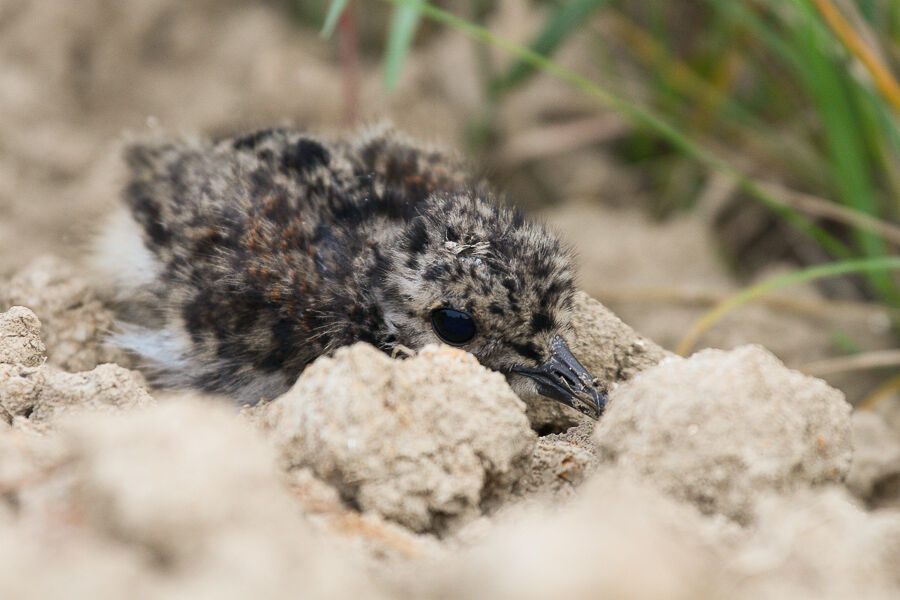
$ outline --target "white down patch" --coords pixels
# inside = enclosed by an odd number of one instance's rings
[[[95,239],[92,250],[91,263],[103,280],[116,290],[119,297],[127,297],[136,292],[138,288],[152,284],[159,274],[160,266],[154,255],[144,246],[142,229],[126,209],[120,208],[112,214],[99,235]]]

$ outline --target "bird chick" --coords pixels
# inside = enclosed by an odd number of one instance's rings
[[[607,399],[565,344],[575,289],[570,254],[548,230],[503,205],[450,154],[417,144],[385,128],[354,137],[329,141],[283,127],[216,141],[174,141],[132,146],[125,154],[130,177],[124,192],[125,207],[99,239],[97,263],[111,276],[125,326],[115,341],[145,358],[160,385],[193,387],[229,394],[246,404],[286,392],[309,362],[342,346],[363,340],[389,353],[440,341],[467,350],[487,367],[503,373],[519,396],[540,394],[560,401],[597,419]]]

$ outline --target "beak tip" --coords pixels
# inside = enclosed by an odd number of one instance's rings
[[[600,418],[606,407],[607,395],[597,389],[597,381],[572,354],[564,340],[558,336],[551,341],[551,355],[539,369],[517,369],[518,373],[534,379],[539,393],[547,397],[561,402],[596,420]]]

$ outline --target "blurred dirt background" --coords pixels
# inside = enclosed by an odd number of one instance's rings
[[[645,337],[593,327],[614,318],[584,299],[585,348],[613,348],[595,358],[614,384],[629,379],[665,355],[650,340],[669,350],[712,305],[751,282],[803,265],[813,250],[742,204],[732,184],[711,174],[674,173],[670,185],[696,185],[696,201],[691,211],[660,210],[660,187],[622,155],[633,131],[619,116],[601,111],[584,95],[547,77],[537,77],[509,94],[499,111],[483,96],[481,52],[500,64],[509,59],[444,28],[425,24],[392,94],[383,89],[380,57],[387,12],[375,3],[359,3],[360,54],[354,104],[337,43],[317,33],[322,4],[224,0],[81,0],[0,0],[0,286],[0,310],[25,304],[42,320],[42,348],[34,315],[7,312],[0,361],[0,405],[5,412],[0,444],[0,560],[8,597],[55,597],[72,583],[86,597],[114,597],[135,585],[135,597],[245,597],[262,589],[279,598],[302,585],[310,597],[544,597],[562,590],[575,597],[851,597],[862,588],[872,597],[892,597],[900,586],[895,566],[900,555],[900,409],[895,396],[851,418],[838,393],[787,370],[760,348],[698,355],[688,363],[665,363],[618,395],[637,408],[611,413],[596,435],[583,428],[535,439],[513,398],[498,387],[497,408],[520,445],[477,447],[483,471],[448,450],[487,435],[482,423],[454,414],[466,439],[447,439],[428,468],[449,478],[419,489],[418,473],[397,473],[358,455],[380,456],[396,422],[382,420],[355,454],[332,439],[334,456],[301,449],[306,416],[292,391],[272,406],[245,414],[277,447],[273,453],[227,411],[192,398],[133,414],[155,403],[125,356],[101,344],[113,321],[78,274],[78,258],[102,218],[116,202],[122,176],[117,156],[123,141],[149,135],[218,135],[283,121],[323,132],[385,120],[417,137],[461,150],[509,199],[557,227],[578,253],[581,287]],[[857,404],[886,380],[887,371],[846,369],[847,348],[874,351],[897,346],[885,309],[840,281],[827,287],[794,287],[734,313],[705,334],[697,346],[728,349],[759,342],[790,367],[823,377]],[[524,44],[542,20],[540,5],[499,0],[487,20],[489,28]],[[575,36],[558,52],[558,61],[597,81],[611,76],[592,60],[590,39]],[[418,363],[437,388],[469,368],[473,378],[490,377],[462,358],[435,354]],[[312,374],[304,386],[323,386],[327,369],[356,372],[373,359],[357,348]],[[123,414],[67,422],[53,436],[41,437],[76,403]],[[538,497],[567,498],[600,464],[605,465],[565,511],[534,507]],[[510,496],[526,499],[490,521],[482,515]],[[651,396],[668,407],[662,420],[640,400]],[[235,464],[234,471],[212,469],[197,481],[193,466]],[[51,546],[59,560],[51,578],[41,570]],[[710,424],[708,447],[692,438],[698,424]],[[635,368],[626,352],[651,353],[654,360]],[[773,404],[757,414],[743,402],[772,397]],[[721,397],[726,425],[703,402]],[[384,391],[370,390],[373,414],[379,414]],[[339,532],[340,543],[316,537],[320,531]],[[208,513],[195,506],[197,497],[211,498]],[[340,430],[348,416],[327,415]],[[850,469],[851,428],[857,460]],[[446,418],[437,408],[423,419]]]

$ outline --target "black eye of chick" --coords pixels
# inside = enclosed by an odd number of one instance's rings
[[[439,308],[431,312],[431,320],[434,332],[445,343],[456,346],[461,346],[471,341],[476,335],[477,331],[474,319],[467,313],[447,308]]]

